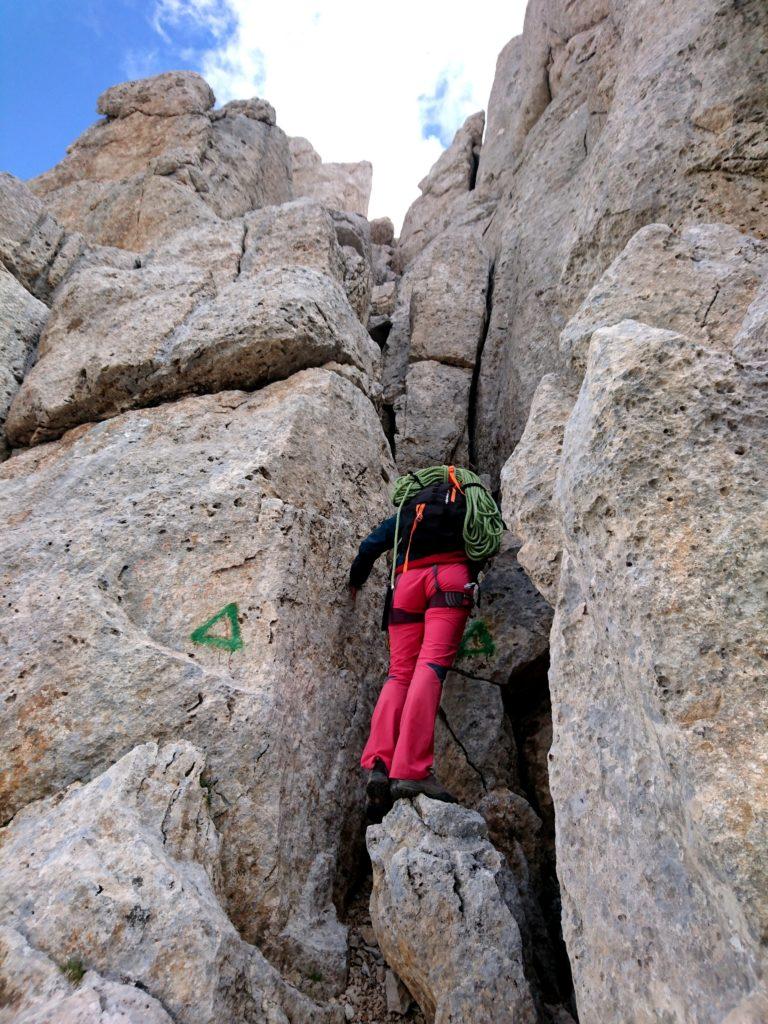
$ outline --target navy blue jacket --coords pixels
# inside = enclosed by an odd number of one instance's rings
[[[349,581],[350,587],[361,588],[368,578],[376,560],[381,554],[393,548],[397,515],[395,514],[385,520],[380,524],[363,540],[350,570]],[[397,565],[402,564],[405,554],[402,531],[398,541]]]

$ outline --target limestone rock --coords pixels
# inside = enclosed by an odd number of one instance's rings
[[[400,271],[404,270],[421,250],[450,224],[453,202],[473,188],[476,174],[485,120],[484,112],[480,111],[469,116],[458,130],[451,145],[441,155],[426,177],[419,184],[421,195],[411,206],[406,213],[397,245],[397,264]]]
[[[193,71],[163,73],[154,77],[121,83],[106,90],[98,98],[97,111],[111,119],[127,117],[137,112],[146,115],[178,116],[186,114],[204,114],[214,106],[215,98],[211,89],[202,77]]]
[[[396,448],[398,465],[403,472],[416,467],[437,464],[464,464],[468,456],[467,425],[468,403],[473,371],[462,367],[450,366],[430,360],[412,363],[408,369],[405,394],[395,407],[397,421]]]
[[[522,36],[512,38],[499,53],[492,89],[488,102],[485,131],[482,146],[482,154],[477,171],[477,188],[502,198],[509,177],[514,175],[515,154],[510,145],[509,136],[517,113],[516,106],[518,99],[516,88],[522,52]]]
[[[175,72],[113,87],[100,97],[100,109],[110,116],[91,127],[71,146],[63,162],[30,183],[64,227],[82,232],[90,242],[144,250],[173,233],[203,223],[239,216],[254,208],[292,198],[289,142],[258,100],[229,104],[212,114],[213,96],[205,82],[193,72]]]
[[[510,684],[515,676],[547,652],[553,611],[538,594],[519,560],[519,549],[505,533],[500,553],[488,564],[479,588],[479,601],[469,622],[478,624],[474,640],[469,638],[456,665],[473,675],[487,679],[498,686]]]
[[[410,356],[411,361],[434,360],[453,366],[473,368],[485,326],[489,263],[476,238],[464,232],[446,232],[440,236],[424,255],[411,289],[410,312]]]
[[[370,227],[365,217],[351,210],[337,210],[331,209],[330,214],[334,224],[344,266],[343,277],[343,284],[350,303],[363,324],[367,322],[369,311],[373,284],[372,251],[370,236]]]
[[[555,374],[543,377],[535,394],[523,436],[504,466],[501,473],[502,515],[509,528],[522,542],[516,558],[550,605],[555,605],[563,546],[561,522],[554,504],[554,486],[560,466],[564,431],[575,401],[574,384]]]
[[[48,308],[22,287],[15,278],[0,265],[0,460],[7,455],[8,449],[5,442],[4,425],[7,412],[25,374],[33,362],[40,333],[48,316]]]
[[[528,5],[522,43],[505,48],[499,62],[492,100],[499,110],[489,109],[489,142],[480,155],[477,192],[500,197],[486,240],[496,266],[493,307],[478,384],[475,449],[480,464],[494,476],[521,436],[536,387],[543,376],[567,368],[557,338],[601,275],[639,229],[662,220],[676,233],[689,222],[722,222],[761,238],[768,232],[768,181],[764,171],[768,154],[765,127],[766,64],[764,51],[768,17],[765,5],[750,2],[724,17],[721,0],[685,0],[670,20],[665,8],[639,0],[571,4],[558,0],[534,0]]]
[[[27,377],[12,407],[6,430],[15,443],[27,444],[57,436],[76,423],[112,416],[127,409],[174,398],[194,390],[217,391],[233,387],[253,388],[308,366],[334,361],[352,363],[372,377],[379,351],[354,316],[342,287],[326,274],[306,267],[284,265],[298,258],[344,275],[344,263],[328,217],[320,210],[321,232],[310,219],[307,232],[296,236],[282,233],[294,211],[281,212],[271,215],[261,213],[249,221],[242,260],[234,253],[243,229],[235,225],[213,230],[205,262],[185,263],[174,251],[198,253],[199,229],[186,245],[179,240],[129,269],[91,266],[71,275],[61,288],[41,342],[39,360]],[[216,281],[212,251],[216,251],[221,270]]]
[[[482,816],[458,805],[441,804],[421,796],[414,801],[399,800],[381,824],[368,828],[367,843],[373,867],[372,922],[381,951],[434,1024],[471,1020],[475,1024],[517,1024],[538,1019],[522,962],[522,941],[512,908],[517,905],[516,888],[502,856],[489,844]]]
[[[168,1021],[164,1006],[175,1019],[189,1024],[234,1019],[269,1020],[269,1007],[284,1005],[294,1019],[331,1021],[332,1017],[286,985],[257,949],[243,942],[221,908],[215,894],[219,838],[208,811],[202,773],[206,762],[198,750],[184,742],[140,745],[87,785],[74,784],[66,793],[26,806],[3,831],[0,859],[0,899],[5,919],[43,953],[75,966],[130,979],[142,992],[86,976],[84,988],[55,1009],[60,1017],[85,1020],[89,1002],[97,1010],[122,1011],[127,1019]],[[37,1020],[51,1019],[38,1011]]]
[[[344,163],[324,162],[306,138],[294,137],[289,140],[290,144],[293,190],[295,196],[308,196],[335,210],[348,211],[367,216],[372,180],[372,165],[367,161]]]
[[[744,318],[747,309],[768,272],[768,245],[723,224],[690,225],[675,233],[666,225],[654,224],[640,230],[605,272],[561,334],[559,347],[575,371],[583,375],[589,341],[595,329],[630,319],[680,332],[693,339],[729,350]]]
[[[352,877],[362,805],[358,759],[375,694],[385,671],[383,644],[360,640],[379,636],[380,607],[371,597],[349,606],[344,575],[361,536],[387,513],[386,482],[394,472],[374,408],[358,388],[335,373],[314,368],[253,393],[223,392],[141,410],[72,431],[60,441],[20,453],[0,466],[1,567],[0,672],[4,687],[0,704],[0,819],[7,820],[29,801],[52,794],[76,780],[93,778],[138,743],[187,739],[205,752],[212,814],[223,839],[221,893],[227,910],[245,939],[259,941],[275,962],[288,963],[308,986],[318,974],[326,991],[343,986],[347,944],[332,901]],[[191,633],[227,607],[208,644],[193,642]]]
[[[694,1009],[700,1024],[718,1024],[737,1006],[759,998],[764,955],[759,941],[768,921],[765,818],[764,639],[766,634],[764,516],[766,395],[760,370],[711,345],[631,320],[593,333],[584,383],[566,429],[556,497],[564,529],[565,554],[553,632],[552,688],[555,735],[550,768],[558,831],[558,869],[564,898],[564,930],[573,969],[580,1015],[606,1023],[644,1020],[650,1014],[684,1022]],[[595,857],[599,857],[601,884],[594,885]]]
[[[106,980],[94,971],[85,971],[81,961],[74,957],[58,964],[28,944],[20,933],[9,927],[0,926],[0,982],[3,998],[0,1008],[0,1024],[171,1024],[171,1019],[158,1001],[146,992],[134,986]]]
[[[86,246],[80,235],[68,235],[63,228],[45,209],[40,201],[23,182],[8,173],[0,172],[0,261],[9,272],[13,274],[24,288],[42,301],[49,302],[51,292],[78,259]]]
[[[435,765],[438,778],[460,802],[467,806],[476,806],[488,790],[498,786],[510,786],[517,782],[514,738],[504,712],[500,688],[482,679],[470,679],[454,672],[445,679],[435,734]]]
[[[375,219],[370,222],[371,238],[372,243],[383,246],[394,244],[394,226],[390,218],[384,217]]]
[[[390,316],[394,310],[397,290],[395,282],[393,281],[385,284],[377,285],[372,289],[371,310],[371,316]]]

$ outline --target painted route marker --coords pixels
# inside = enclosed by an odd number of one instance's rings
[[[190,639],[195,643],[210,646],[229,651],[235,651],[241,649],[243,645],[238,618],[238,608],[236,603],[230,603],[223,608],[207,621],[192,632]],[[210,630],[223,619],[228,619],[230,636],[213,635]]]
[[[464,634],[457,655],[457,661],[469,657],[491,657],[495,652],[496,646],[485,622],[481,618],[471,621]]]

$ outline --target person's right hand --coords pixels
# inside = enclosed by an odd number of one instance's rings
[[[358,588],[349,584],[348,589],[351,598],[353,603],[355,603],[358,592]]]

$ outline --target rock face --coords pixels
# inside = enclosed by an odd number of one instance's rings
[[[342,582],[359,537],[385,511],[382,476],[389,473],[388,449],[372,406],[357,387],[328,370],[308,370],[249,396],[237,391],[191,399],[117,417],[11,459],[2,467],[3,539],[3,735],[2,812],[4,821],[26,802],[101,771],[138,742],[186,737],[207,753],[213,813],[224,840],[223,871],[228,910],[246,936],[270,943],[305,975],[320,972],[331,985],[343,978],[346,949],[331,900],[342,858],[355,855],[338,820],[346,814],[352,835],[359,819],[356,762],[375,684],[384,672],[380,645],[361,653],[354,638],[361,629],[376,632],[378,610],[364,604],[351,620]],[[239,629],[243,646],[190,641],[191,632],[227,606],[235,609],[213,634]],[[303,812],[308,802],[326,809],[307,820]],[[88,729],[79,727],[87,707]]]
[[[4,424],[11,402],[34,359],[39,336],[48,316],[48,309],[17,282],[15,278],[0,265],[0,460],[8,454],[4,433]]]
[[[758,985],[762,962],[759,937],[766,927],[766,838],[760,823],[765,796],[760,764],[765,752],[761,646],[765,623],[760,581],[766,570],[760,551],[760,503],[765,501],[761,428],[766,412],[754,368],[681,335],[629,321],[593,334],[585,380],[566,431],[557,493],[567,548],[553,632],[552,688],[556,709],[551,783],[558,814],[559,868],[565,903],[564,925],[580,1002],[603,1020],[621,1019],[631,999],[683,1016],[681,1008],[695,1004],[700,1021],[719,1021]],[[597,842],[607,871],[599,890],[585,879],[584,859]],[[621,973],[621,990],[601,981]],[[572,770],[577,764],[581,783],[574,793]]]
[[[137,987],[106,980],[93,970],[86,971],[78,958],[70,957],[60,965],[30,946],[19,932],[5,926],[0,926],[0,980],[3,996],[0,1017],[1,1024],[170,1024],[171,1019],[158,1001]]]
[[[487,240],[495,262],[494,305],[479,376],[476,447],[482,466],[495,474],[523,432],[532,397],[543,374],[564,370],[565,359],[558,349],[558,335],[589,290],[640,227],[661,220],[674,231],[687,221],[718,221],[751,235],[768,232],[765,163],[768,153],[764,120],[766,11],[762,3],[746,3],[731,11],[718,0],[685,0],[672,22],[664,9],[645,0],[565,3],[560,0],[534,0],[528,5],[522,41],[510,44],[500,55],[489,114],[488,145],[481,150],[475,193],[499,197]]]
[[[371,377],[379,353],[350,308],[344,286],[346,264],[330,215],[318,206],[261,210],[239,223],[174,237],[166,248],[136,259],[130,270],[90,265],[71,275],[60,291],[41,343],[39,360],[26,378],[10,414],[7,430],[15,444],[28,444],[55,437],[76,424],[177,397],[191,391],[218,391],[228,387],[253,388],[306,367],[332,361],[352,364]]]
[[[502,856],[488,843],[484,821],[476,812],[419,797],[413,802],[400,800],[382,824],[368,829],[368,847],[374,871],[374,886],[371,900],[372,920],[378,942],[386,958],[436,1024],[464,1020],[484,1024],[499,1024],[537,1021],[535,1004],[522,968],[522,941],[514,915],[517,895],[515,885]]]
[[[400,270],[404,269],[424,247],[450,224],[452,203],[458,198],[462,197],[474,187],[485,120],[484,112],[480,111],[468,117],[455,136],[451,146],[447,148],[427,175],[418,185],[422,194],[407,211],[399,237],[397,262]]]
[[[553,376],[541,381],[525,435],[503,472],[506,508],[525,542],[520,555],[542,592],[556,604],[551,681],[555,732],[550,771],[558,824],[558,865],[564,901],[564,926],[580,1008],[605,1021],[626,1019],[626,1005],[653,1006],[674,1020],[688,1020],[686,1007],[697,1005],[697,1019],[715,1022],[760,998],[762,962],[759,937],[766,927],[765,890],[766,838],[758,824],[763,797],[760,763],[765,754],[759,639],[765,632],[759,529],[766,495],[762,470],[766,411],[760,380],[765,370],[765,246],[720,224],[688,228],[678,236],[658,225],[645,229],[629,242],[562,334],[571,353],[579,353],[589,335],[585,376],[576,401]],[[597,844],[608,871],[599,890],[583,864]],[[631,319],[601,326],[624,312],[647,316],[654,326]],[[654,271],[662,285],[650,288]]]
[[[183,229],[242,215],[255,207],[283,202],[293,197],[288,137],[274,124],[274,111],[262,100],[236,101],[213,112],[214,96],[205,82],[193,72],[174,72],[108,89],[99,99],[99,109],[107,119],[90,127],[70,148],[64,161],[32,182],[32,188],[65,227],[82,232],[92,242],[142,250]]]
[[[344,210],[367,216],[371,190],[373,169],[370,162],[364,161],[348,163],[324,162],[306,138],[294,137],[289,140],[294,195],[310,197],[333,209]]]
[[[254,1022],[383,1021],[387,972],[364,912],[362,782],[357,761],[386,662],[376,581],[353,606],[345,591],[347,567],[361,536],[390,511],[385,492],[398,466],[467,461],[501,490],[511,536],[491,568],[443,697],[436,738],[437,772],[469,807],[402,801],[367,836],[374,872],[373,919],[382,953],[430,1020],[516,1022],[621,1024],[762,1024],[766,1013],[765,656],[765,473],[768,318],[767,178],[768,10],[763,2],[612,0],[530,0],[523,34],[500,53],[488,113],[471,116],[424,180],[398,240],[388,219],[367,223],[370,164],[326,165],[305,138],[287,139],[265,99],[237,100],[216,110],[208,84],[189,71],[113,86],[98,99],[103,119],[77,140],[59,165],[29,184],[0,176],[0,446],[0,559],[0,1022]],[[390,1003],[409,1020],[424,1020],[390,973]]]
[[[212,1022],[227,1019],[270,1020],[270,1007],[287,1006],[293,1020],[332,1020],[331,1016],[287,986],[256,949],[243,942],[216,899],[220,839],[208,813],[202,754],[189,744],[177,743],[158,748],[155,743],[139,746],[90,783],[26,807],[3,832],[0,860],[0,901],[5,919],[28,939],[33,948],[68,965],[70,975],[88,968],[129,979],[136,989],[106,983],[86,974],[84,991],[59,1000],[56,1012],[74,1016],[73,1001],[84,1015],[89,1002],[114,1001],[129,1020]],[[158,1001],[146,998],[145,991],[154,993]]]

